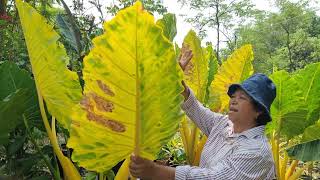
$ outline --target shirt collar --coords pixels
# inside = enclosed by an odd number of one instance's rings
[[[242,136],[241,135],[248,137],[246,138],[255,138],[256,136],[263,135],[265,130],[265,126],[264,125],[260,125],[262,126],[255,127],[247,130],[238,134],[238,136]]]
[[[230,120],[230,122],[228,122],[229,126],[230,130],[229,128],[228,135],[230,137],[235,137],[244,136],[248,138],[253,138],[260,135],[263,135],[265,130],[265,125],[260,126],[249,129],[240,133],[233,133],[233,124]]]

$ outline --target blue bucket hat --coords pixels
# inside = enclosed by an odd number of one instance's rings
[[[245,91],[257,104],[264,112],[268,117],[270,122],[271,121],[270,108],[272,103],[276,96],[276,86],[266,75],[259,73],[253,75],[244,81],[240,84],[234,84],[230,85],[227,94],[230,96],[235,93],[236,90],[240,88],[241,89]]]

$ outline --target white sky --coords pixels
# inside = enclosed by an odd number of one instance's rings
[[[187,15],[185,14],[192,15],[197,13],[185,6],[181,7],[180,3],[177,2],[177,0],[162,0],[165,7],[167,7],[168,12],[176,14],[177,22],[177,34],[174,40],[174,41],[178,43],[179,46],[181,46],[183,39],[190,29],[193,29],[191,24],[184,22],[184,17],[180,16],[183,15]],[[276,10],[272,5],[270,1],[271,0],[253,0],[251,1],[255,4],[257,9],[265,10],[270,11],[276,11]],[[97,20],[99,15],[98,11],[91,4],[87,3],[85,3],[85,6],[87,10],[86,13],[95,15]],[[207,31],[208,37],[203,40],[203,44],[205,42],[211,42],[216,43],[216,38],[215,31],[213,30],[211,31]],[[105,6],[114,2],[114,0],[100,0],[101,4]],[[72,5],[72,0],[65,0],[68,5]],[[160,17],[156,16],[156,20]],[[111,17],[107,17],[107,19],[113,18]],[[84,0],[84,2],[87,2],[87,0]],[[221,35],[223,41],[223,35]]]
[[[163,0],[163,3],[166,8],[167,6],[168,12],[176,13],[177,23],[177,34],[174,40],[175,41],[177,42],[180,47],[182,43],[184,38],[190,29],[194,29],[190,23],[184,22],[184,17],[180,16],[183,15],[187,15],[197,14],[191,10],[187,7],[181,7],[181,5],[176,1],[178,0]],[[253,0],[253,2],[256,6],[258,10],[259,9],[271,10],[271,7],[268,0]],[[203,42],[211,42],[216,43],[216,34],[215,30],[211,30],[213,31],[207,31],[207,38],[204,39]],[[223,37],[221,34],[222,39],[223,41]]]

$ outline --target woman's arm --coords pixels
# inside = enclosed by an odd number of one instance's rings
[[[185,101],[181,106],[181,107],[185,112],[188,117],[193,121],[202,132],[208,136],[214,126],[222,125],[227,123],[228,119],[225,115],[213,112],[208,108],[204,107],[202,103],[197,100],[193,92],[189,89],[188,91],[189,95],[187,99]]]
[[[163,179],[170,180],[190,180],[199,179],[203,180],[238,179],[273,179],[274,175],[274,165],[273,161],[263,155],[259,152],[255,153],[247,152],[243,152],[239,154],[233,154],[229,156],[222,159],[209,168],[202,168],[194,166],[177,166],[176,168],[159,165],[150,160],[145,159],[137,156],[131,156],[131,160],[129,168],[131,173],[134,177],[138,177],[142,179],[163,180]]]
[[[202,131],[204,133],[208,136],[213,126],[217,124],[219,124],[215,122],[227,121],[227,117],[221,114],[215,113],[213,112],[209,109],[203,106],[202,103],[197,100],[193,93],[185,83],[186,82],[182,81],[182,85],[184,86],[184,91],[181,93],[184,97],[184,102],[181,107],[185,111],[187,115]],[[184,43],[181,49],[181,53],[179,59],[179,64],[183,72],[192,58],[192,52]]]

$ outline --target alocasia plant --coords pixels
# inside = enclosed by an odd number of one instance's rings
[[[122,160],[134,153],[150,159],[154,159],[161,146],[165,144],[176,132],[181,115],[180,105],[183,99],[180,94],[183,90],[181,85],[182,73],[176,61],[173,45],[164,36],[160,27],[155,24],[153,16],[143,9],[142,4],[138,1],[133,6],[121,11],[110,21],[104,24],[105,33],[93,40],[94,47],[84,61],[83,78],[85,82],[84,95],[80,103],[74,110],[72,124],[71,136],[68,142],[68,146],[74,149],[72,159],[87,169],[102,172],[108,170]]]
[[[50,127],[44,107],[44,100],[48,110],[52,116],[57,118],[57,119],[64,128],[69,129],[71,120],[70,115],[74,106],[80,101],[81,95],[81,87],[76,73],[72,72],[67,69],[68,57],[62,44],[58,43],[59,36],[40,14],[28,4],[20,0],[16,0],[16,4],[19,12],[20,19],[26,42],[35,82],[38,95],[38,99],[40,107],[41,115],[54,150],[63,168],[65,177],[69,179],[80,179],[80,175],[70,160],[63,155],[57,143],[57,139],[55,133],[53,133]]]
[[[277,97],[272,105],[271,110],[273,121],[267,127],[267,133],[271,135],[271,141],[276,168],[279,179],[298,178],[303,172],[303,167],[294,173],[293,173],[298,163],[298,160],[309,161],[319,160],[319,153],[314,153],[319,151],[319,144],[320,135],[318,130],[320,126],[318,120],[319,118],[320,102],[317,96],[320,91],[320,63],[316,63],[306,66],[305,68],[290,74],[284,70],[273,73],[270,77],[276,85],[277,89]],[[292,161],[290,168],[287,168],[288,155],[295,160]],[[284,146],[280,146],[280,142],[284,142]],[[287,156],[285,150],[289,151]]]

